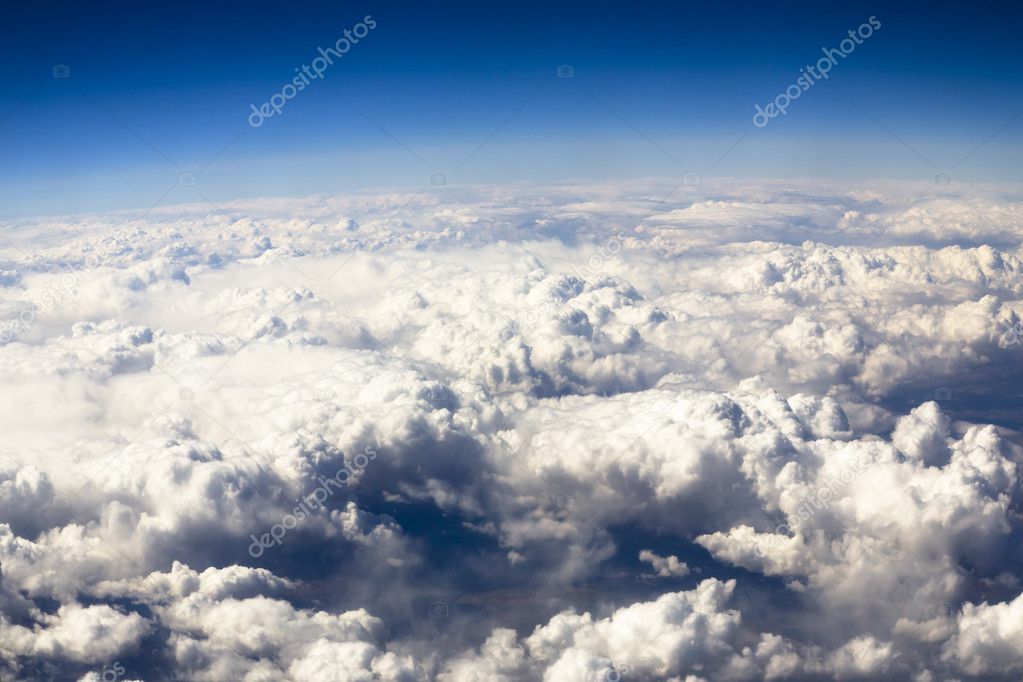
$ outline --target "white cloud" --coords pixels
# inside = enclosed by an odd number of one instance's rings
[[[579,680],[629,672],[641,679],[927,678],[951,667],[964,675],[1010,675],[1019,671],[1018,605],[1023,584],[1019,426],[1014,395],[1020,348],[1004,338],[1023,313],[1018,199],[1010,188],[977,186],[956,200],[912,185],[711,181],[659,203],[671,186],[650,183],[473,188],[457,201],[443,192],[235,202],[225,214],[196,206],[75,219],[18,221],[0,280],[0,428],[6,436],[0,459],[0,626],[11,644],[0,671],[29,678],[44,664],[75,680],[144,649],[152,667],[124,675],[149,680],[159,669],[192,679]],[[251,542],[290,517],[296,524],[256,557]],[[299,515],[296,509],[340,470],[346,482]],[[429,616],[419,604],[441,600],[446,616]],[[657,595],[669,578],[692,588]]]
[[[968,675],[980,675],[1017,673],[1023,669],[1023,594],[1009,602],[994,604],[966,604],[956,618],[955,631],[943,649],[943,659],[952,663]]]
[[[680,562],[676,556],[672,555],[666,557],[660,556],[649,550],[642,550],[639,554],[639,559],[650,564],[658,577],[680,577],[688,575],[690,571],[685,562]]]
[[[149,624],[136,613],[122,613],[109,606],[101,604],[84,607],[76,604],[61,605],[54,615],[40,617],[41,623],[31,629],[11,624],[0,624],[0,632],[16,655],[66,659],[77,662],[99,663],[134,652],[142,638],[149,631]]]

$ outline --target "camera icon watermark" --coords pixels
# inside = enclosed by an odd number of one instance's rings
[[[196,186],[196,177],[191,173],[185,172],[178,175],[178,184],[181,186]]]
[[[934,396],[935,401],[947,401],[952,399],[952,392],[950,388],[944,387],[940,387],[935,389]]]
[[[195,398],[195,393],[193,389],[188,387],[184,387],[179,390],[179,399],[183,401],[193,401]]]
[[[552,496],[552,499],[554,506],[560,509],[567,509],[574,505],[574,499],[571,495],[559,494]]]
[[[683,185],[688,186],[700,186],[702,182],[702,177],[698,173],[691,172],[683,174]]]
[[[435,618],[446,618],[450,612],[446,602],[438,601],[429,604],[428,611],[430,617]]]
[[[69,502],[67,498],[63,496],[57,495],[52,498],[52,506],[57,509],[67,509],[69,505]]]
[[[934,181],[936,185],[950,185],[952,181],[951,176],[947,173],[940,173],[935,176]]]
[[[953,617],[956,613],[956,609],[954,604],[950,602],[939,602],[931,605],[927,610],[927,616],[929,619],[938,618],[948,618]]]
[[[443,186],[447,184],[447,176],[443,173],[433,173],[430,178],[430,184],[433,186]]]
[[[118,661],[114,661],[111,665],[106,667],[101,674],[100,679],[104,682],[115,682],[126,674],[126,669]]]
[[[1004,329],[1000,339],[1004,347],[1023,344],[1023,322],[1018,321],[1013,324],[1006,322],[1004,324]]]
[[[605,672],[603,682],[623,682],[630,669],[626,666],[618,666],[612,664],[612,667]]]
[[[573,78],[575,74],[574,65],[563,64],[556,67],[556,76],[559,78]]]
[[[70,77],[70,66],[65,64],[58,64],[52,66],[52,77],[58,79],[66,79]]]

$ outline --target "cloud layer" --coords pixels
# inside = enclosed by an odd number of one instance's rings
[[[1019,189],[1003,185],[940,193],[929,187],[725,182],[683,187],[653,181],[618,185],[511,186],[250,202],[11,223],[0,256],[0,396],[0,672],[15,679],[502,680],[1017,679],[1023,670],[1023,543],[1019,393],[1023,291]]]

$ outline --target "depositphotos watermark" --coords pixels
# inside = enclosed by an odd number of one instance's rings
[[[841,492],[868,469],[874,460],[868,453],[860,453],[850,466],[845,467],[840,473],[837,480],[829,477],[824,479],[823,484],[819,479],[816,483],[817,488],[813,495],[804,499],[795,512],[787,514],[792,523],[784,522],[778,525],[773,534],[767,535],[762,544],[758,543],[753,548],[754,554],[760,557],[769,557],[768,551],[778,547],[789,539],[789,532],[798,528],[802,522],[808,521],[824,508],[839,498]]]
[[[288,530],[293,529],[316,510],[324,506],[324,502],[338,490],[344,488],[355,472],[346,465],[337,471],[333,478],[315,477],[319,485],[310,493],[302,498],[290,513],[285,515],[280,522],[273,525],[269,530],[258,537],[251,533],[249,537],[253,540],[248,549],[250,556],[257,558],[274,545],[281,545]],[[365,469],[369,462],[376,458],[378,452],[371,446],[366,446],[362,452],[354,456],[352,463],[356,470]]]
[[[322,79],[327,69],[334,64],[334,59],[339,59],[350,51],[353,45],[358,44],[359,40],[367,36],[370,30],[376,27],[377,23],[369,14],[361,21],[351,28],[344,31],[342,37],[338,38],[333,47],[318,48],[319,56],[313,59],[310,65],[303,65],[293,70],[298,74],[277,93],[273,94],[268,101],[258,107],[254,104],[250,105],[252,111],[248,118],[248,124],[254,128],[260,127],[265,119],[281,113],[286,102],[310,85],[313,79]]]
[[[759,104],[754,106],[756,112],[753,117],[754,126],[761,128],[766,126],[771,118],[781,115],[785,115],[792,101],[798,98],[818,81],[822,79],[828,80],[830,71],[838,62],[837,56],[845,58],[882,26],[881,22],[874,16],[870,16],[866,22],[860,25],[856,31],[848,31],[848,37],[841,41],[838,48],[821,48],[824,56],[817,60],[815,67],[808,65],[800,69],[800,76],[771,102],[762,108]]]
[[[78,272],[70,272],[61,276],[59,280],[49,284],[38,299],[30,301],[21,301],[22,306],[14,319],[0,321],[0,345],[10,342],[20,333],[30,331],[37,316],[47,310],[52,310],[75,294],[78,280]]]

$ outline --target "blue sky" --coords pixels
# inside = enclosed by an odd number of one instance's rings
[[[372,1],[336,3],[108,3],[101,7],[62,3],[6,7],[0,26],[0,150],[0,217],[145,207],[199,200],[344,191],[374,186],[418,188],[442,172],[450,184],[669,176],[693,173],[735,176],[929,179],[946,171],[958,181],[1018,181],[1023,174],[1023,96],[1018,41],[1023,10],[941,3],[829,7],[816,3],[562,3],[409,3]],[[251,104],[260,105],[367,14],[377,23],[369,34],[258,129],[246,123]],[[838,44],[872,15],[882,26],[763,129],[751,124],[755,104],[765,105],[797,80],[801,69]],[[574,66],[573,78],[555,77],[561,63]],[[68,65],[69,78],[53,78],[53,66]],[[196,176],[195,186],[179,184],[183,172]]]

